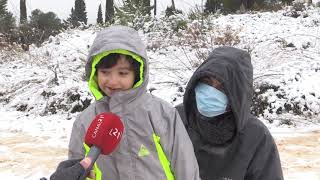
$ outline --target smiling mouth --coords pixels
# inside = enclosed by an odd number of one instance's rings
[[[120,89],[116,89],[108,87],[107,88],[110,93],[112,93],[118,91]]]

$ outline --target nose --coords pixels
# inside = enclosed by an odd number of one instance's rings
[[[112,88],[115,88],[117,86],[118,80],[116,79],[118,79],[115,74],[111,73],[108,78],[107,81],[108,82],[107,85]]]

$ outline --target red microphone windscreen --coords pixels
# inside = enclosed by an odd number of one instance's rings
[[[120,141],[124,130],[124,126],[122,122],[118,116],[112,113],[102,113],[97,115],[90,125],[85,136],[85,143],[89,146],[95,146],[101,149],[101,153],[105,155],[109,154],[116,148]]]

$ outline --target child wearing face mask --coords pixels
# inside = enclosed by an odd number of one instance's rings
[[[146,53],[146,49],[137,32],[132,28],[121,26],[111,26],[98,33],[92,45],[89,53],[85,70],[89,87],[96,100],[78,116],[73,125],[72,132],[69,144],[69,161],[73,161],[77,158],[77,163],[84,157],[89,148],[84,142],[84,137],[91,122],[97,114],[104,112],[111,112],[119,116],[125,126],[121,141],[115,151],[108,155],[100,155],[97,160],[94,166],[95,180],[129,180],[133,179],[140,180],[144,179],[153,180],[199,180],[199,171],[192,144],[176,109],[162,100],[147,93],[147,86],[149,79],[149,71],[148,58]],[[69,179],[77,179],[78,175],[83,172],[81,169],[74,170],[75,174],[70,173],[67,175],[61,173],[64,167],[57,168],[60,180]],[[70,167],[80,167],[71,163]]]
[[[195,87],[195,92],[196,102],[197,108],[200,114],[206,117],[214,117],[225,113],[227,109],[228,101],[228,99],[226,95],[221,91],[217,89],[213,86],[211,84],[207,84],[202,82],[198,82],[200,83]]]
[[[278,151],[274,140],[269,131],[264,124],[250,113],[253,89],[253,70],[250,55],[245,51],[231,47],[221,47],[214,50],[210,55],[207,60],[202,63],[194,73],[189,81],[184,95],[183,104],[178,105],[177,108],[187,129],[194,146],[195,153],[199,164],[200,176],[202,180],[220,180],[224,179],[233,180],[283,180],[282,170]]]

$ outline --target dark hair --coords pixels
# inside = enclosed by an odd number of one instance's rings
[[[111,53],[108,55],[103,57],[95,67],[97,70],[103,68],[111,68],[116,65],[119,59],[121,59],[121,56],[125,56],[125,59],[129,62],[130,66],[134,72],[135,77],[134,86],[140,79],[140,64],[137,60],[133,59],[133,57],[129,55],[125,55],[116,53]]]

